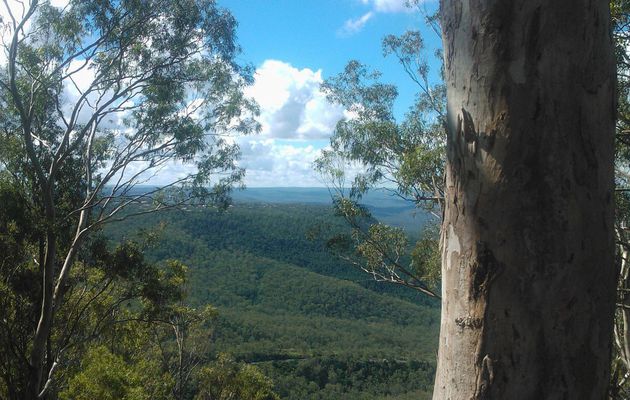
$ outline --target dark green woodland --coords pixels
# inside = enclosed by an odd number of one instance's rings
[[[436,340],[439,323],[439,305],[410,289],[374,282],[371,278],[332,254],[321,237],[314,237],[313,232],[324,229],[328,231],[347,229],[340,217],[335,217],[330,206],[294,203],[283,204],[240,202],[223,212],[191,207],[186,210],[130,219],[105,232],[114,240],[144,240],[149,236],[151,242],[144,254],[153,263],[176,258],[188,267],[188,303],[195,308],[211,303],[219,314],[207,328],[212,331],[208,354],[209,359],[218,353],[228,353],[236,360],[254,365],[274,380],[274,389],[282,398],[295,399],[374,399],[378,398],[407,399],[430,393],[435,366]]]

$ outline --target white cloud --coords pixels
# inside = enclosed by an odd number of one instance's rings
[[[26,13],[32,4],[32,0],[8,0],[5,2],[0,3],[0,68],[6,67],[8,59],[8,49],[10,44],[10,40],[13,36],[13,20],[11,16],[19,23],[24,17]],[[49,0],[50,5],[62,9],[68,6],[70,0]],[[22,31],[28,33],[30,30],[32,21],[36,18],[32,15],[23,26]],[[20,34],[20,40],[24,35]]]
[[[247,140],[242,140],[240,144],[242,153],[242,157],[239,164],[246,169],[246,175],[245,182],[247,186],[270,187],[276,186],[293,187],[305,187],[322,186],[322,182],[313,169],[313,162],[321,153],[321,147],[317,144],[304,144],[289,143],[275,139],[256,140],[251,138]]]
[[[242,156],[238,164],[246,169],[245,183],[249,186],[300,186],[305,187],[322,186],[321,178],[313,171],[313,162],[318,158],[333,132],[337,122],[347,116],[343,107],[330,103],[320,88],[323,81],[322,71],[306,68],[298,69],[288,63],[276,60],[266,60],[256,71],[254,85],[246,90],[246,94],[254,98],[260,104],[262,131],[259,136],[241,137],[235,141],[240,145]]]
[[[55,7],[64,9],[67,5],[68,6],[70,0],[50,0],[50,4]]]
[[[412,8],[407,7],[407,0],[370,0],[369,3],[371,3],[374,9],[379,12],[388,13],[411,12]],[[366,1],[362,1],[365,3]]]
[[[311,143],[303,142],[289,142],[279,139],[252,137],[241,137],[237,139],[242,155],[237,164],[246,169],[245,184],[250,187],[308,187],[323,186],[322,178],[313,170],[313,163],[321,153],[322,148],[328,144],[324,140]],[[177,162],[170,162],[163,167],[155,177],[144,174],[143,179],[150,178],[150,184],[161,185],[182,177],[191,172],[191,166]],[[139,171],[145,165],[141,162],[130,166],[129,174]]]
[[[63,82],[63,94],[64,104],[62,108],[66,120],[69,120],[73,110],[77,103],[81,104],[77,118],[77,122],[80,124],[86,123],[92,116],[95,108],[101,105],[105,102],[111,100],[113,93],[111,90],[104,92],[93,88],[96,72],[91,61],[75,59],[71,61],[65,71],[68,76]],[[117,129],[123,128],[123,119],[129,115],[129,111],[117,111],[109,114],[106,118],[102,120],[99,126],[102,128]],[[90,92],[86,97],[86,101],[81,101],[80,98],[88,89]],[[111,107],[117,107],[121,106],[121,102],[114,102]]]
[[[246,169],[245,184],[250,187],[320,187],[328,185],[327,177],[320,176],[314,169],[314,162],[321,154],[322,150],[331,148],[326,141],[316,141],[305,143],[286,142],[282,140],[272,139],[257,140],[252,138],[239,141],[243,155],[238,164]],[[364,167],[355,163],[350,163],[343,166],[346,177],[346,182],[348,186],[357,174],[363,171]]]
[[[247,94],[252,97],[259,103],[261,110],[260,121],[262,125],[262,136],[269,138],[274,138],[294,140],[305,140],[324,139],[330,137],[338,120],[343,117],[343,108],[327,101],[325,95],[320,91],[320,86],[323,81],[320,70],[316,71],[306,68],[300,70],[285,62],[274,60],[266,60],[256,72],[254,85],[247,89]]]
[[[343,26],[339,29],[338,33],[342,36],[348,36],[357,33],[363,29],[369,20],[371,20],[378,13],[410,13],[415,12],[418,10],[413,6],[435,1],[436,0],[357,0],[365,6],[370,8],[371,10],[359,17],[346,20]]]
[[[348,36],[356,33],[362,30],[370,19],[373,17],[374,13],[371,11],[366,13],[360,17],[355,19],[350,19],[346,20],[344,24],[340,30],[339,29],[339,34],[343,36]]]
[[[414,6],[433,1],[434,0],[360,0],[363,5],[370,6],[375,12],[386,13],[402,13],[400,12],[409,13],[413,12],[416,10]]]
[[[241,149],[242,157],[238,164],[246,169],[245,184],[254,187],[306,187],[323,186],[326,182],[314,171],[313,163],[321,155],[321,151],[329,146],[329,139],[338,121],[343,118],[352,118],[353,114],[336,105],[330,103],[320,89],[322,81],[322,70],[298,69],[285,62],[274,60],[266,60],[256,72],[254,85],[247,90],[247,94],[257,100],[261,109],[260,121],[263,127],[262,133],[256,136],[242,137],[235,139]],[[348,171],[351,178],[359,170],[355,168]]]
[[[246,94],[254,98],[260,105],[261,113],[259,120],[262,125],[262,132],[258,135],[227,138],[230,143],[237,143],[240,147],[242,156],[238,164],[246,169],[245,183],[249,186],[256,187],[305,187],[322,186],[323,182],[314,170],[312,164],[326,146],[338,120],[349,116],[342,107],[329,103],[319,87],[323,81],[322,71],[307,68],[299,69],[287,63],[276,60],[266,60],[256,71],[254,84],[246,90]],[[168,164],[152,182],[157,184],[168,181],[183,174],[186,170],[185,166]]]

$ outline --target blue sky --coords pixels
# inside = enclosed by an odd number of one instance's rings
[[[312,170],[312,162],[326,145],[337,121],[344,116],[344,110],[328,102],[318,88],[322,80],[341,72],[348,61],[354,58],[383,73],[383,81],[399,86],[400,97],[396,107],[399,118],[412,103],[416,89],[393,58],[383,58],[380,40],[387,34],[403,34],[406,30],[419,29],[423,32],[429,56],[440,43],[440,38],[425,25],[422,13],[417,9],[405,8],[405,0],[219,0],[219,4],[229,9],[239,22],[238,40],[243,49],[238,61],[256,66],[256,82],[247,92],[260,103],[263,131],[258,135],[237,139],[243,152],[242,164],[247,170],[246,185],[252,187],[291,186],[322,186],[323,184]],[[421,6],[432,12],[437,6],[437,0],[428,0]]]
[[[435,49],[440,46],[440,39],[425,23],[422,8],[431,14],[437,7],[437,0],[423,0],[418,8],[405,7],[406,0],[217,0],[220,6],[229,9],[238,21],[238,41],[243,50],[238,59],[240,63],[253,65],[256,70],[254,84],[245,91],[260,104],[262,131],[259,135],[233,138],[241,146],[242,158],[238,163],[247,170],[245,185],[252,187],[312,187],[325,185],[313,170],[313,162],[327,145],[337,122],[347,114],[340,106],[329,103],[319,87],[325,79],[341,73],[348,61],[355,59],[383,73],[382,81],[398,86],[400,97],[395,109],[397,117],[402,118],[406,110],[411,106],[417,89],[394,58],[383,58],[380,40],[389,33],[399,35],[408,30],[421,30],[434,72],[439,64],[432,55]],[[68,66],[72,73],[74,85],[67,84],[65,92],[69,105],[80,98],[81,91],[85,91],[94,82],[94,71],[78,59]],[[157,175],[140,175],[145,181],[157,185],[169,183],[190,173],[190,166],[175,162],[163,166]],[[52,5],[61,9],[68,5],[68,0],[50,0]],[[144,167],[140,163],[125,170],[132,176]],[[8,8],[22,9],[19,0],[9,0]],[[115,129],[124,117],[123,112],[116,120],[112,119],[110,128]],[[83,107],[79,119],[89,118],[90,107]],[[0,52],[0,65],[4,62],[5,52]],[[0,19],[7,8],[0,7]],[[95,91],[90,96],[100,96]]]

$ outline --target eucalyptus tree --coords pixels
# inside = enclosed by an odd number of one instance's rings
[[[381,74],[377,71],[372,71],[358,61],[350,61],[343,72],[327,80],[322,87],[331,102],[342,105],[348,111],[348,118],[339,121],[330,142],[330,146],[315,163],[315,167],[333,190],[335,209],[352,227],[351,235],[338,235],[329,241],[330,246],[342,257],[377,280],[404,285],[433,297],[438,297],[439,278],[438,231],[433,228],[439,221],[443,204],[443,173],[445,142],[444,120],[445,116],[445,92],[442,83],[434,83],[430,77],[424,40],[418,31],[409,31],[400,36],[388,35],[383,40],[383,54],[396,58],[419,92],[416,99],[402,121],[398,121],[393,110],[398,93],[396,86],[380,82]],[[361,198],[367,191],[384,186],[393,194],[436,216],[412,248],[404,231],[372,220],[368,210],[360,205]]]
[[[212,0],[70,1],[60,6],[44,1],[6,1],[2,4],[2,48],[0,78],[1,135],[0,160],[3,169],[24,194],[23,198],[38,224],[37,246],[32,253],[39,293],[37,325],[30,339],[28,359],[29,372],[26,399],[45,398],[60,352],[52,345],[51,332],[60,322],[55,313],[63,304],[71,283],[70,277],[83,242],[104,224],[136,214],[152,212],[191,202],[202,204],[225,201],[230,187],[241,180],[243,172],[237,164],[238,149],[229,138],[230,133],[248,133],[257,130],[255,105],[244,97],[242,89],[251,79],[249,71],[234,62],[239,49],[235,42],[235,19]],[[137,185],[153,182],[154,177],[160,178],[160,186],[141,189]],[[161,175],[176,170],[168,177]]]
[[[477,8],[458,2],[442,1],[442,21],[445,25],[446,75],[450,98],[448,112],[443,111],[448,139],[447,181],[440,194],[446,194],[443,227],[443,309],[439,367],[434,398],[552,398],[562,392],[576,398],[602,398],[606,390],[615,267],[611,241],[612,189],[613,63],[606,30],[610,28],[605,4],[549,5],[535,1],[517,11],[515,2],[481,2]],[[354,121],[343,121],[333,137],[331,153],[325,153],[330,179],[343,188],[343,161],[355,161],[375,179],[358,178],[350,197],[384,176],[397,177],[404,168],[390,145],[398,133],[393,122],[385,129],[370,131],[363,114],[376,100],[387,101],[395,97],[395,89],[377,90],[377,85],[357,85],[368,74],[346,74],[344,85],[333,80],[329,88],[351,94],[344,105],[355,114]],[[623,398],[629,375],[628,252],[627,146],[628,2],[612,1],[616,44],[619,100],[617,132],[617,233],[621,274],[615,335],[617,348],[612,392]],[[401,236],[380,228],[352,236],[357,253],[363,258],[355,263],[380,279],[406,284],[396,262],[387,257],[405,246]],[[359,231],[364,210],[343,196],[337,206]],[[571,360],[585,359],[579,346],[589,340],[598,363],[575,363]],[[425,167],[409,176],[420,178],[441,170]],[[559,14],[563,6],[575,9],[566,21]],[[383,113],[371,120],[392,121],[391,114]],[[573,332],[565,335],[559,327],[560,321]],[[566,57],[556,64],[557,55],[567,53],[577,58]],[[576,28],[589,33],[577,40]],[[586,375],[592,379],[580,387]],[[597,335],[588,329],[597,325]],[[568,258],[560,256],[571,248]],[[573,138],[567,132],[581,132]]]
[[[608,1],[489,1],[467,2],[444,0],[441,4],[447,101],[447,153],[444,219],[443,223],[442,316],[438,365],[434,399],[555,399],[560,398],[605,399],[608,384],[616,279],[614,263],[613,169],[615,116],[615,62],[610,35],[610,13]]]
[[[628,50],[630,43],[630,3],[625,0],[616,0],[611,3],[611,10],[613,26],[613,36],[617,61],[617,91],[618,95],[617,106],[616,147],[615,169],[617,190],[616,201],[615,227],[618,252],[617,263],[620,273],[617,291],[617,309],[615,319],[613,364],[610,397],[614,399],[622,399],[630,396],[630,269],[629,261],[630,239],[628,228],[630,224],[630,192],[629,188],[630,168],[630,107],[628,95],[630,90],[630,54]]]

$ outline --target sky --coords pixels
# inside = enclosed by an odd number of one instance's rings
[[[329,103],[319,87],[324,80],[341,73],[349,60],[358,60],[371,68],[382,72],[382,81],[397,85],[400,94],[395,110],[397,118],[402,118],[405,112],[412,104],[417,88],[393,57],[383,58],[381,44],[382,38],[389,34],[399,35],[408,30],[421,30],[424,39],[430,67],[435,72],[439,70],[439,62],[432,55],[441,44],[440,39],[424,22],[426,13],[433,13],[438,5],[436,0],[421,0],[418,8],[405,7],[406,0],[217,0],[218,4],[231,12],[238,22],[237,40],[242,49],[237,62],[255,67],[254,84],[246,89],[246,94],[258,102],[261,112],[259,119],[263,129],[258,135],[235,137],[243,155],[238,164],[246,169],[245,184],[250,187],[320,187],[326,185],[313,169],[313,162],[328,145],[337,122],[347,114],[341,106]],[[93,80],[93,70],[89,68],[78,68],[71,64],[69,68],[77,71],[73,76],[76,84],[66,87],[66,97],[77,100],[83,87],[88,88]],[[187,174],[190,167],[171,162],[147,183],[161,185]],[[18,0],[9,0],[7,4],[15,12],[22,9]],[[68,0],[50,0],[52,5],[61,9],[68,4]],[[0,18],[6,19],[6,6],[0,8]],[[6,54],[0,51],[0,64],[6,63]],[[118,121],[111,121],[113,130],[125,115],[120,115]],[[129,167],[126,171],[132,176],[136,168]],[[81,60],[74,60],[78,66],[85,65]],[[82,113],[89,113],[89,109],[82,109]]]
[[[256,135],[237,139],[242,151],[241,165],[247,169],[245,184],[250,187],[315,187],[325,185],[313,170],[312,163],[327,145],[338,120],[344,116],[344,111],[340,106],[329,103],[319,88],[323,80],[340,73],[348,61],[355,59],[383,73],[382,81],[398,85],[400,95],[396,108],[396,114],[400,119],[413,101],[416,88],[393,57],[383,58],[381,46],[382,37],[389,34],[399,35],[408,30],[421,30],[426,43],[427,54],[431,55],[440,44],[440,39],[424,22],[424,16],[417,8],[411,9],[405,6],[405,0],[218,0],[220,5],[230,10],[238,21],[238,41],[243,50],[237,61],[256,67],[255,82],[246,92],[260,104],[262,132]],[[420,6],[430,12],[437,8],[437,0],[427,0]],[[430,63],[436,71],[438,64],[434,61]]]

